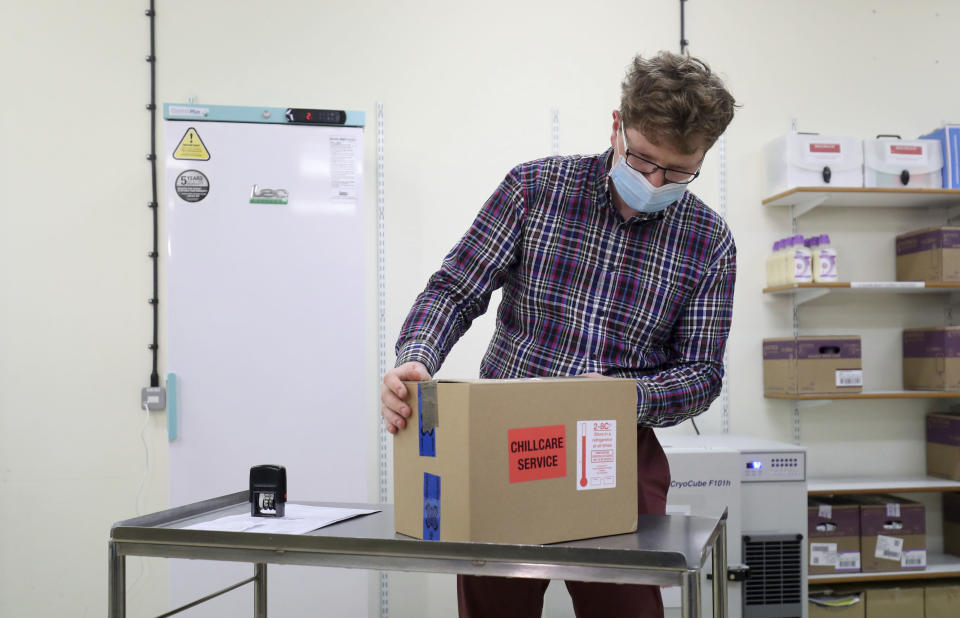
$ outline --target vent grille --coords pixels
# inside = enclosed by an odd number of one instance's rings
[[[802,612],[802,548],[801,539],[796,536],[760,536],[752,535],[743,537],[743,554],[746,564],[749,568],[749,576],[744,583],[744,618],[763,617],[779,617],[800,616]]]

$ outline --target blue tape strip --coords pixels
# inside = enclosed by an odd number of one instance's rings
[[[177,439],[179,426],[178,421],[178,380],[176,374],[172,373],[168,373],[167,380],[167,410],[168,432],[168,440],[173,441]]]
[[[436,426],[428,431],[424,431],[422,410],[423,404],[423,398],[420,385],[418,383],[418,417],[419,439],[419,456],[436,457]]]
[[[439,476],[433,475],[428,473],[424,473],[423,530],[423,540],[440,540],[441,508],[441,480]]]

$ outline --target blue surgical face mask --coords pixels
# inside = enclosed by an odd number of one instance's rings
[[[631,209],[643,213],[653,213],[661,211],[680,199],[686,191],[686,184],[667,183],[659,187],[654,187],[643,174],[627,165],[625,156],[616,155],[618,158],[608,174],[613,182],[618,194]],[[624,141],[624,151],[626,151],[626,141],[622,122],[621,131]]]

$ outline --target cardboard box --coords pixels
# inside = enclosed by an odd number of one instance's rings
[[[960,326],[917,329],[904,329],[903,334],[903,361],[902,368],[904,390],[925,390],[960,391]]]
[[[922,618],[924,614],[924,589],[920,587],[898,587],[894,588],[871,588],[866,591],[866,618]]]
[[[824,336],[769,339],[763,339],[764,395],[822,395],[848,393],[858,393],[862,391],[863,379],[861,359],[861,341],[859,336]]]
[[[407,426],[394,437],[395,531],[414,537],[431,540],[538,544],[633,532],[638,521],[636,381],[627,379],[551,378],[519,380],[434,381],[407,384],[412,413]]]
[[[810,595],[808,618],[865,618],[865,592],[852,592],[848,593],[825,595]]]
[[[924,618],[955,618],[960,612],[960,585],[936,585],[924,587],[925,609]]]
[[[884,188],[925,188],[938,189],[942,187],[942,175],[943,161],[940,142],[936,140],[904,140],[892,137],[882,137],[877,139],[864,140],[864,186]]]
[[[843,499],[823,496],[808,497],[808,534],[810,559],[808,569],[809,574],[859,573],[861,569],[860,546],[860,520],[859,505]]]
[[[861,572],[883,572],[924,570],[926,566],[926,543],[925,508],[923,504],[890,495],[883,494],[849,496],[850,501],[860,503],[861,557]]]
[[[943,226],[921,229],[901,234],[896,237],[896,276],[898,281],[921,281],[939,283],[960,283],[960,227]]]
[[[942,189],[960,189],[960,124],[954,123],[949,123],[929,134],[920,136],[923,139],[935,139],[940,142],[944,160]]]
[[[960,556],[960,494],[952,492],[944,492],[942,495],[942,500],[944,552],[956,556]]]
[[[765,147],[768,195],[773,195],[795,187],[863,187],[863,157],[862,140],[854,137],[791,133],[769,142]]]
[[[926,466],[928,475],[960,481],[960,415],[947,413],[934,413],[926,416]]]

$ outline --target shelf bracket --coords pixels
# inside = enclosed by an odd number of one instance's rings
[[[812,289],[808,288],[800,288],[795,291],[795,301],[798,306],[829,294],[830,290],[829,288],[816,288]]]
[[[795,407],[799,410],[809,409],[826,405],[832,402],[832,400],[797,400],[795,403]]]
[[[791,217],[795,220],[801,216],[809,212],[827,201],[829,195],[822,195],[799,201],[792,205],[791,206]]]

